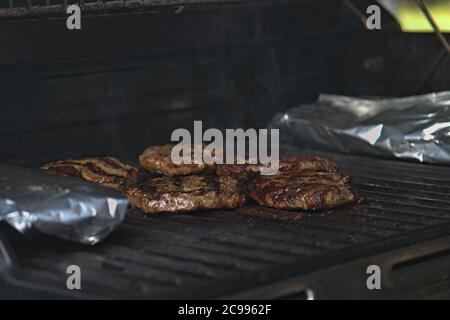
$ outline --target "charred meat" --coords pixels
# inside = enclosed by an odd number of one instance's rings
[[[251,198],[255,200],[259,205],[282,209],[297,209],[314,210],[324,208],[328,208],[356,201],[358,197],[349,185],[350,176],[343,176],[335,171],[289,171],[270,176],[259,176],[251,182],[249,188]]]
[[[180,157],[187,157],[192,163],[188,164],[175,164],[172,160],[171,156],[174,145],[168,144],[167,145],[153,146],[148,148],[140,155],[139,160],[141,167],[150,173],[156,174],[160,174],[168,176],[178,176],[194,174],[199,174],[209,172],[213,172],[215,166],[204,163],[197,164],[193,163],[194,153],[195,148],[202,148],[202,152],[204,146],[192,146],[190,155],[180,154]]]
[[[279,162],[279,172],[292,171],[304,171],[306,170],[315,171],[337,172],[336,165],[332,161],[326,158],[318,156],[306,157],[293,156],[286,159],[281,159]],[[233,165],[224,164],[222,165],[217,165],[216,171],[219,176],[228,176],[232,175],[241,176],[252,176],[259,175],[262,168],[267,167],[269,165],[257,164],[231,164]]]
[[[118,190],[120,190],[130,176],[137,174],[137,169],[124,163],[117,159],[112,157],[101,157],[97,158],[88,158],[77,160],[66,160],[50,163],[43,166],[40,168],[51,174],[63,176],[67,176],[78,177],[88,181],[100,184],[104,186]]]
[[[249,196],[262,206],[284,209],[314,209],[328,208],[357,200],[357,196],[350,186],[350,177],[341,175],[332,161],[319,156],[305,158],[296,156],[280,160],[278,173],[271,175],[261,175],[261,169],[265,166],[260,164],[226,165],[174,165],[171,158],[172,145],[149,147],[140,157],[141,170],[123,163],[115,158],[109,157],[89,158],[77,160],[64,160],[44,165],[41,169],[51,174],[77,177],[115,189],[123,193],[133,205],[148,213],[170,212],[168,213],[185,212],[207,209],[235,208],[244,204]],[[216,169],[217,175],[192,175],[190,174],[209,172]]]
[[[128,198],[131,203],[142,210],[147,213],[170,212],[168,213],[186,212],[205,209],[234,208],[243,204],[246,200],[246,195],[241,190],[238,180],[232,177],[202,176],[160,177],[152,177],[145,175],[139,175],[138,180],[125,187],[122,191]]]

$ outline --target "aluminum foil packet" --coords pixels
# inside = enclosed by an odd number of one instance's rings
[[[4,221],[19,231],[23,233],[33,227],[42,232],[68,240],[85,244],[94,245],[106,237],[124,218],[128,203],[127,199],[117,192],[98,185],[75,178],[55,176],[36,170],[0,165],[0,221]]]
[[[316,103],[302,105],[275,115],[270,124],[271,128],[279,128],[281,141],[304,147],[347,153],[368,155],[378,157],[407,159],[422,162],[445,164],[450,164],[450,91],[442,92],[410,97],[390,99],[376,99],[372,100],[325,94],[321,95]]]

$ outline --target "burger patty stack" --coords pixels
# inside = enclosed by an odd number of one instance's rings
[[[332,161],[323,157],[302,157],[296,156],[279,160],[279,171],[272,175],[262,175],[260,171],[267,166],[256,164],[174,164],[171,157],[173,145],[150,146],[139,157],[140,168],[136,168],[111,157],[89,158],[78,160],[65,160],[47,164],[40,168],[51,174],[76,177],[117,190],[127,196],[131,204],[147,213],[166,213],[189,212],[208,209],[232,209],[243,205],[252,200],[263,206],[281,209],[295,209],[314,210],[333,207],[356,201],[358,197],[350,185],[350,176],[341,175]]]

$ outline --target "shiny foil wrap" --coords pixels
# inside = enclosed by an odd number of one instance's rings
[[[332,95],[321,95],[316,103],[302,105],[276,115],[271,122],[271,128],[280,128],[280,137],[281,141],[304,147],[379,157],[408,159],[423,162],[445,164],[450,164],[450,91],[424,95],[391,99],[377,99],[371,100]]]
[[[93,245],[105,238],[124,218],[128,203],[127,199],[115,191],[75,178],[52,176],[41,171],[0,165],[0,221],[4,221],[19,231],[23,233],[33,227],[45,233],[72,241]]]

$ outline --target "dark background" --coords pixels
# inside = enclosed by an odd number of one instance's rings
[[[36,166],[48,161],[88,156],[112,155],[134,163],[138,154],[148,145],[168,142],[174,128],[192,128],[194,120],[204,120],[204,127],[231,128],[265,127],[273,114],[302,103],[314,101],[321,92],[359,96],[400,96],[449,89],[450,77],[450,59],[445,60],[431,79],[427,79],[442,51],[441,45],[433,34],[402,34],[387,13],[382,16],[382,31],[367,31],[351,11],[340,1],[245,1],[183,6],[162,6],[129,12],[87,13],[82,16],[82,31],[68,31],[65,26],[66,16],[39,16],[0,20],[0,163]],[[362,7],[372,2],[357,2]]]

